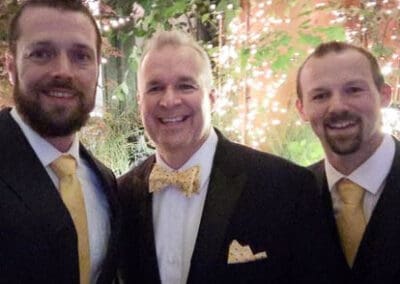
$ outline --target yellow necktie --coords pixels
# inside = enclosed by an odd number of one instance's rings
[[[185,196],[189,197],[193,194],[199,192],[199,178],[200,168],[199,166],[195,166],[188,169],[180,172],[176,171],[170,171],[157,164],[155,164],[150,175],[149,180],[149,192],[156,192],[170,185],[176,186],[179,190],[183,192]]]
[[[78,240],[79,263],[80,273],[80,284],[88,284],[90,281],[90,252],[88,234],[88,229],[85,205],[81,186],[76,174],[76,160],[70,155],[63,155],[51,163],[51,167],[52,169],[59,179],[59,191],[62,199],[65,205],[68,209],[74,223],[77,234]]]
[[[363,210],[363,198],[365,191],[363,188],[347,179],[341,179],[337,184],[337,191],[342,201],[342,205],[336,219],[337,225],[343,248],[349,266],[352,267],[358,250],[358,248],[365,230],[366,222]]]

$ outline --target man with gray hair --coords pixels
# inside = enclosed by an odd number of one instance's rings
[[[328,271],[335,268],[334,258],[330,257],[332,246],[322,220],[315,182],[310,172],[280,158],[228,141],[211,123],[211,114],[215,99],[211,65],[207,55],[195,40],[186,34],[176,31],[158,31],[147,43],[140,63],[138,75],[138,100],[141,116],[146,132],[156,147],[156,153],[140,165],[119,178],[119,191],[123,214],[123,230],[121,276],[126,283],[154,283],[173,284],[196,283],[336,283],[337,276]]]

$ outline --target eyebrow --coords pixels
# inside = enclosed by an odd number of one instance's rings
[[[356,84],[365,84],[366,82],[365,80],[361,79],[355,79],[357,80],[352,80],[345,83],[345,85]]]
[[[52,41],[44,40],[45,41],[40,41],[34,42],[29,45],[28,44],[28,48],[32,48],[46,46],[53,45],[53,43]],[[72,46],[72,48],[82,49],[93,50],[95,50],[89,46],[90,45],[79,43],[73,43]]]
[[[148,87],[149,87],[153,86],[158,85],[160,84],[160,80],[156,79],[152,79],[151,81],[147,82],[146,82],[145,86]]]
[[[195,83],[197,83],[195,79],[193,77],[187,76],[181,76],[175,81],[179,83],[185,82]],[[163,82],[162,81],[161,79],[152,79],[146,83],[146,86],[151,86],[158,85]]]
[[[33,48],[38,47],[51,45],[51,41],[36,41],[38,42],[34,42],[28,45],[28,48]]]
[[[328,91],[330,89],[328,88],[320,87],[316,87],[314,88],[309,90],[307,93],[312,94],[318,92],[324,91]]]
[[[180,76],[177,81],[180,82],[189,82],[196,83],[196,81],[193,77],[187,76]]]

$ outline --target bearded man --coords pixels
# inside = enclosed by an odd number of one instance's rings
[[[117,250],[115,245],[117,212],[115,192],[116,182],[113,173],[97,160],[80,144],[76,133],[86,122],[94,106],[100,58],[101,37],[95,21],[89,10],[80,1],[30,0],[23,4],[12,20],[9,32],[9,52],[7,56],[7,68],[10,80],[14,87],[15,108],[0,111],[0,159],[2,163],[0,173],[0,283],[111,283],[115,269],[113,265]]]

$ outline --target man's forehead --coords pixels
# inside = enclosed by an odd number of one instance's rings
[[[173,76],[169,76],[166,74],[159,74],[158,77],[155,73],[154,75],[146,77],[145,81],[146,85],[152,85],[170,82],[175,82],[173,83],[180,82],[182,83],[187,82],[195,82],[196,80],[194,77],[186,74],[179,75]]]
[[[56,42],[61,44],[65,43],[92,47],[90,48],[95,48],[96,42],[96,33],[95,28],[89,18],[84,14],[80,12],[70,11],[63,11],[55,8],[39,7],[28,7],[22,14],[18,24],[19,28],[19,37],[18,42],[24,41],[27,45],[32,45],[40,43],[50,43],[54,44]]]
[[[352,50],[347,50],[339,53],[335,52],[331,52],[321,57],[311,57],[305,64],[302,71],[301,77],[310,76],[317,77],[323,74],[330,74],[328,73],[336,74],[335,78],[348,74],[357,75],[362,77],[371,75],[371,67],[366,57],[362,54],[356,51]]]
[[[72,31],[80,33],[84,33],[83,37],[87,37],[90,32],[95,36],[95,28],[88,16],[81,12],[77,11],[61,10],[56,8],[42,7],[28,7],[23,12],[18,22],[20,33],[25,35],[32,31],[36,34],[41,31],[46,32],[53,31],[61,34]]]

